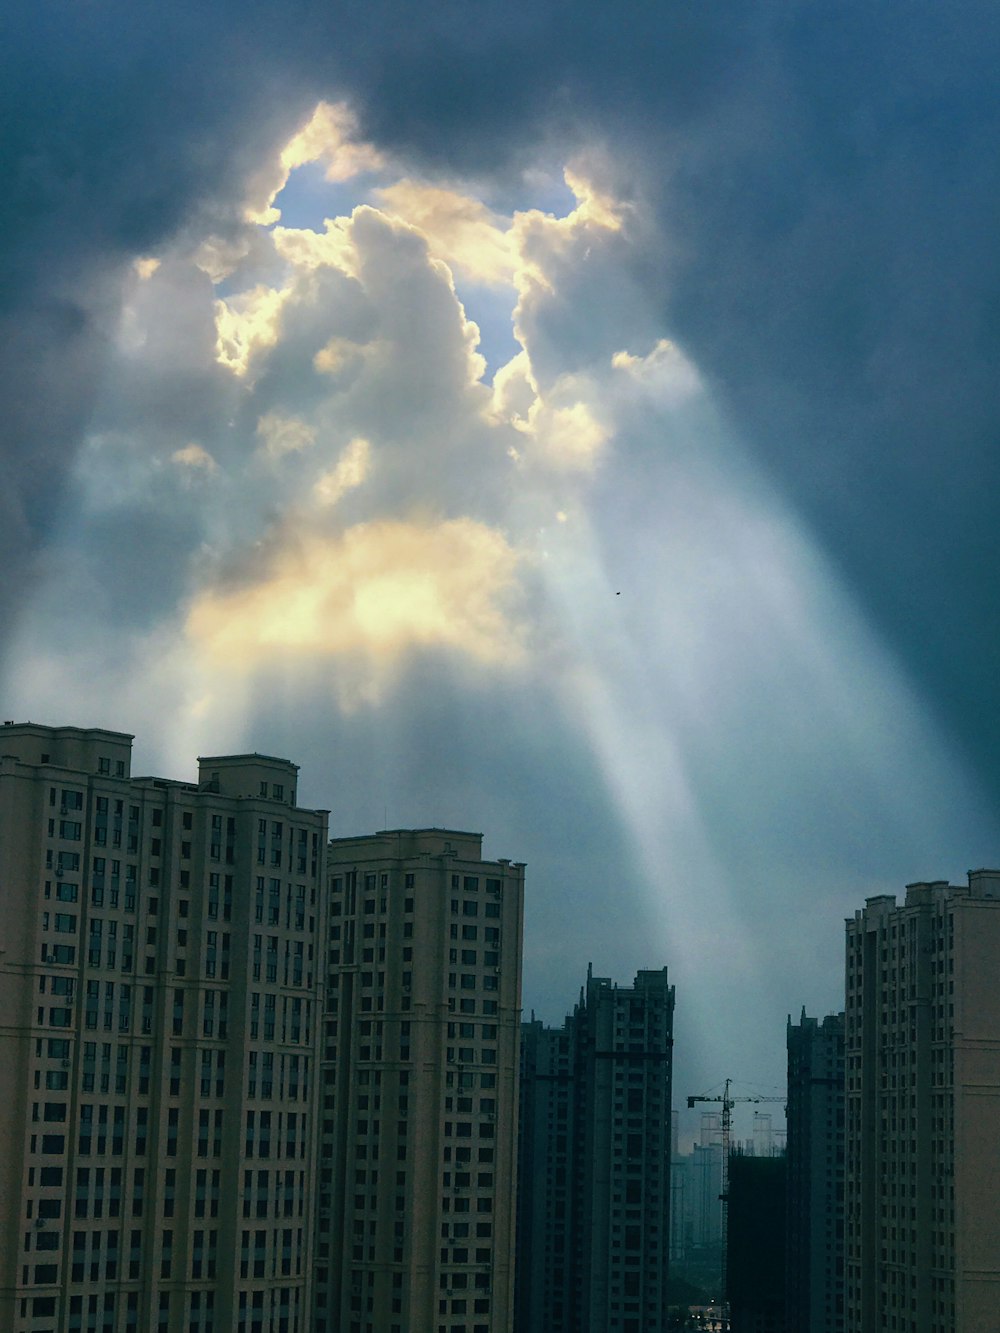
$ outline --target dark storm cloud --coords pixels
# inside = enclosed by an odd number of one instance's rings
[[[687,349],[754,450],[806,516],[873,615],[985,769],[1000,740],[993,690],[1000,666],[996,625],[1000,534],[989,504],[999,485],[997,370],[999,344],[997,65],[1000,19],[993,5],[865,4],[659,5],[620,11],[597,5],[266,6],[39,5],[7,19],[8,68],[0,82],[4,140],[0,317],[5,342],[0,387],[5,414],[0,613],[10,614],[31,572],[22,556],[45,539],[62,478],[87,421],[116,304],[115,268],[201,216],[232,226],[247,170],[303,116],[317,95],[352,96],[373,139],[436,166],[497,176],[529,161],[547,142],[605,140],[619,169],[655,200],[661,229],[640,273],[671,334]]]
[[[1000,529],[988,513],[1000,483],[998,379],[1000,280],[996,240],[1000,199],[998,111],[994,82],[1000,23],[992,7],[965,5],[946,11],[926,6],[809,7],[780,26],[771,45],[771,74],[751,88],[761,137],[746,142],[718,121],[684,150],[662,199],[682,261],[671,274],[670,323],[701,369],[717,385],[734,421],[818,535],[871,615],[995,785],[1000,723],[993,702],[1000,661],[995,609],[1000,595]]]

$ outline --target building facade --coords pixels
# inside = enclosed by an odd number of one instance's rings
[[[787,1023],[787,1160],[788,1182],[786,1246],[786,1303],[788,1327],[803,1333],[844,1333],[844,1175],[845,1147],[844,1070],[844,1014],[828,1015],[820,1022],[802,1011],[799,1023]]]
[[[846,1183],[846,1329],[851,1333],[904,1329],[908,1333],[971,1333],[1000,1327],[1000,1154],[1000,893],[1000,871],[970,871],[968,887],[939,882],[910,884],[902,906],[890,894],[871,898],[847,925],[847,979],[845,1031],[847,1138]]]
[[[632,987],[620,987],[590,974],[579,1004],[560,1030],[547,1031],[532,1023],[523,1034],[525,1088],[521,1106],[526,1128],[520,1170],[517,1333],[659,1333],[667,1324],[667,1278],[669,1259],[672,1046],[674,994],[665,969],[639,972]]]
[[[518,1067],[524,867],[506,860],[483,861],[481,835],[425,828],[334,840],[329,847],[329,904],[319,1225],[314,1328],[321,1333],[507,1333],[512,1321]]]
[[[311,1299],[319,1025],[326,813],[295,805],[296,765],[256,754],[201,759],[197,783],[131,776],[131,736],[108,731],[28,724],[0,726],[0,1327],[13,1333],[230,1333],[295,1333],[306,1328]]]

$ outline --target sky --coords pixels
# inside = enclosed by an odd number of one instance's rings
[[[575,4],[244,4],[42,3],[3,16],[0,244],[0,693],[5,717],[134,731],[136,771],[190,778],[197,754],[259,749],[301,764],[300,799],[330,809],[334,835],[429,824],[483,831],[485,855],[527,862],[524,1008],[553,1023],[574,1005],[588,968],[626,984],[639,968],[667,966],[676,985],[675,1105],[732,1077],[744,1094],[781,1090],[786,1015],[841,1008],[843,921],[870,895],[1000,862],[998,743],[1000,220],[1000,14],[988,3]]]

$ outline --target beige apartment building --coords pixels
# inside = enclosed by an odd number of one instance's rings
[[[131,737],[117,732],[26,724],[0,726],[0,1329],[15,1333],[303,1333],[312,1304],[313,1190],[317,1165],[318,1055],[324,967],[326,813],[296,807],[296,765],[258,754],[200,759],[197,782],[130,776]]]
[[[939,882],[910,884],[902,906],[890,895],[874,897],[847,924],[847,973],[845,1031],[847,1146],[845,1188],[847,1333],[996,1333],[1000,1328],[1000,870],[970,871],[968,887]]]
[[[482,835],[435,828],[334,839],[329,846],[329,909],[315,1333],[508,1333],[512,1321],[517,1082],[520,1010],[523,865],[482,859]]]

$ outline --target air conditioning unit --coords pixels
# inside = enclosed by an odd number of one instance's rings
[[[57,866],[55,869],[55,876],[58,878],[62,878],[64,875],[64,870],[62,866]]]
[[[63,1059],[61,1062],[61,1069],[67,1070],[71,1068],[71,1061],[68,1059]]]

